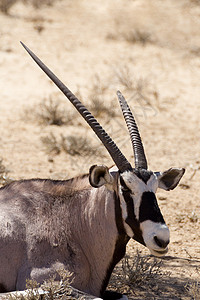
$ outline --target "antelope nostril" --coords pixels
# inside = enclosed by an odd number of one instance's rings
[[[165,241],[161,239],[159,239],[156,235],[154,238],[155,243],[161,248],[166,248],[169,243],[169,240]]]

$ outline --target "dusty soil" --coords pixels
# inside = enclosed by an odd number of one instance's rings
[[[186,168],[186,172],[178,188],[170,192],[158,191],[158,201],[166,221],[171,231],[171,242],[168,256],[163,262],[163,272],[169,271],[168,275],[164,275],[157,281],[158,286],[150,291],[137,289],[133,299],[200,299],[200,288],[195,292],[193,287],[200,279],[200,104],[200,3],[196,0],[163,1],[157,0],[117,0],[113,1],[99,0],[63,0],[57,1],[51,6],[42,6],[35,10],[30,4],[18,2],[9,10],[9,15],[0,14],[0,158],[8,171],[7,176],[14,179],[38,177],[64,179],[88,171],[90,165],[100,163],[111,165],[112,162],[100,144],[71,106],[29,57],[20,44],[20,40],[26,44],[65,82],[72,91],[76,92],[85,104],[90,106],[94,95],[115,112],[115,117],[109,111],[99,115],[99,120],[130,160],[133,156],[128,134],[119,110],[115,91],[120,89],[128,101],[136,116],[145,147],[150,169],[163,171],[173,166]],[[34,114],[41,109],[40,103],[51,97],[62,104],[67,114],[73,114],[73,122],[61,126],[41,124]],[[75,138],[85,137],[96,151],[96,155],[91,151],[77,155],[72,155],[60,148],[55,151],[47,150],[42,140],[51,133],[57,140],[71,135]],[[149,251],[135,242],[131,242],[128,247],[129,254],[138,249],[146,256]],[[191,288],[189,290],[184,287],[189,283]]]

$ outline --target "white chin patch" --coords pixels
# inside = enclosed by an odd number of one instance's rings
[[[166,224],[158,223],[148,220],[143,222],[139,225],[142,231],[144,241],[146,245],[152,254],[159,257],[164,256],[168,251],[168,249],[167,244],[170,238],[170,235],[169,230]],[[155,236],[157,240],[162,241],[163,245],[163,246],[159,246],[155,240]],[[165,242],[166,246],[164,246]]]
[[[119,297],[118,300],[128,300],[128,298],[124,295],[122,295],[120,299]],[[101,298],[95,298],[92,300],[104,300]]]
[[[168,251],[168,246],[165,250],[161,251],[156,251],[152,249],[149,248],[150,251],[152,255],[153,255],[157,257],[161,257],[165,255]]]
[[[127,296],[123,295],[122,296],[119,300],[128,300]]]

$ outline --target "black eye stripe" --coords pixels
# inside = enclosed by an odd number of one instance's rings
[[[121,183],[123,197],[126,203],[127,211],[128,215],[125,221],[130,227],[132,230],[134,234],[133,238],[140,243],[144,245],[145,245],[143,238],[142,233],[139,226],[139,222],[136,218],[134,210],[134,204],[133,200],[131,196],[131,191],[127,186],[124,181],[122,177],[120,177],[120,185]],[[124,190],[126,189],[130,190],[128,191]]]
[[[126,184],[121,176],[120,177],[120,183],[122,188],[124,192],[131,192],[131,191]]]

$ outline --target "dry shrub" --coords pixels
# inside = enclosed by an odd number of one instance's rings
[[[118,82],[124,87],[128,90],[135,90],[135,80],[132,75],[128,66],[126,65],[120,67],[115,70],[115,75],[117,79]]]
[[[162,261],[158,259],[154,258],[150,256],[142,256],[138,250],[137,250],[136,254],[132,257],[126,255],[122,261],[121,267],[118,267],[115,273],[115,269],[112,277],[111,276],[110,287],[111,289],[115,289],[119,292],[122,293],[135,294],[136,288],[143,289],[150,289],[157,284],[157,279],[161,277],[165,274],[162,270]]]
[[[135,76],[134,74],[127,65],[124,65],[115,70],[115,74],[116,78],[119,83],[127,92],[131,97],[133,99],[136,101],[140,102],[141,105],[153,107],[154,105],[157,109],[161,109],[160,101],[159,97],[159,93],[155,87],[151,84],[150,83],[147,78],[139,77]]]
[[[116,112],[114,108],[112,103],[105,101],[105,96],[94,93],[95,94],[90,94],[90,97],[91,103],[89,107],[89,109],[95,117],[95,118],[99,118],[107,116],[108,121],[109,120],[114,117],[116,116]]]
[[[82,119],[77,118],[77,114],[75,110],[72,106],[67,106],[65,101],[56,94],[58,93],[53,93],[43,100],[36,106],[26,108],[22,116],[23,119],[28,119],[29,121],[36,122],[40,125],[54,125],[58,126],[67,125],[75,125],[82,124]],[[108,95],[108,89],[107,85],[103,84],[98,75],[95,75],[93,81],[90,88],[88,97],[90,100],[88,107],[89,111],[97,118],[105,117],[109,120],[115,116],[116,116],[116,105],[117,101],[111,102]],[[78,89],[75,94],[77,98],[81,99],[83,97]]]
[[[0,11],[5,14],[9,14],[9,11],[12,6],[16,3],[20,1],[24,3],[24,4],[28,4],[32,5],[35,9],[39,9],[43,6],[52,6],[53,4],[56,0],[24,0],[0,0]]]
[[[186,290],[189,295],[191,298],[192,299],[196,300],[200,300],[200,281],[195,281],[197,282],[189,283],[186,285]]]
[[[124,32],[123,34],[123,38],[127,41],[131,43],[139,43],[144,46],[145,45],[148,43],[153,43],[153,41],[152,34],[144,30],[140,29],[133,29],[135,30],[131,30],[127,32]]]
[[[46,300],[61,299],[74,300],[78,298],[73,298],[71,285],[72,281],[71,279],[72,273],[69,272],[63,269],[61,269],[56,272],[59,274],[61,280],[60,281],[56,281],[55,279],[56,275],[45,281],[41,286],[34,280],[27,280],[25,293],[23,293],[23,294],[19,292],[11,293],[2,297],[3,299],[4,300],[37,300],[41,299]]]
[[[80,136],[74,136],[72,135],[65,137],[61,135],[61,144],[64,151],[72,156],[80,155],[83,156],[89,156],[97,154],[98,150],[98,149],[95,148],[87,138],[88,137]]]
[[[145,91],[149,88],[149,84],[147,79],[141,77],[137,77],[131,72],[130,68],[126,65],[124,65],[115,70],[115,75],[119,83],[128,90],[136,92],[140,94],[145,94]]]
[[[39,9],[43,6],[52,6],[56,0],[41,0],[43,1],[39,0],[24,0],[22,1],[26,4],[31,4],[35,9]]]
[[[93,77],[93,82],[91,87],[92,93],[97,93],[95,94],[101,95],[105,93],[108,89],[108,84],[104,84],[106,83],[101,80],[99,75],[97,74],[96,73]]]
[[[137,13],[137,9],[133,8],[134,4],[132,6],[129,1],[130,7],[127,5],[120,9],[121,10],[116,9],[114,14],[112,14],[113,18],[113,25],[111,31],[106,35],[107,39],[112,40],[117,40],[126,41],[131,44],[138,44],[144,46],[150,43],[155,43],[156,41],[156,37],[153,31],[152,30],[152,26],[147,27],[142,17],[141,19]],[[122,18],[120,17],[124,14],[127,18]]]
[[[50,134],[46,136],[41,138],[41,140],[45,147],[48,154],[58,154],[62,151],[72,156],[91,156],[96,155],[103,156],[103,155],[102,151],[101,151],[91,143],[86,136],[77,135],[75,136],[71,135],[67,136],[63,136],[62,134],[58,137],[57,137],[52,133],[50,133]]]
[[[200,5],[200,0],[190,0],[188,1],[196,5]]]
[[[46,293],[43,295],[43,299],[46,300],[52,300],[57,298],[62,299],[76,299],[72,297],[72,289],[70,285],[72,284],[72,278],[71,280],[72,274],[64,269],[61,269],[56,272],[58,273],[61,280],[60,281],[56,281],[55,279],[56,275],[53,276],[49,279],[44,282],[41,286],[41,289]]]
[[[36,30],[39,34],[45,29],[45,28],[43,24],[38,24],[40,23],[36,24],[32,27]]]
[[[0,11],[5,14],[9,14],[9,12],[10,8],[19,0],[0,0]]]
[[[35,110],[34,118],[40,123],[38,124],[49,125],[55,125],[59,126],[64,125],[69,125],[73,123],[74,117],[74,113],[70,112],[67,111],[63,106],[61,101],[54,95],[50,95],[49,97],[43,100]]]
[[[34,280],[26,280],[26,292],[22,294],[23,293],[17,292],[11,293],[6,295],[2,297],[2,300],[40,300],[41,298],[41,296],[38,289],[39,288],[39,284]]]
[[[109,120],[114,117],[116,116],[115,106],[108,98],[107,91],[108,93],[108,84],[106,84],[100,79],[99,75],[96,74],[93,79],[93,82],[91,86],[89,96],[90,102],[89,109],[96,118],[102,118],[106,117]]]
[[[41,137],[41,140],[45,148],[45,150],[48,154],[52,154],[56,155],[60,153],[62,149],[62,145],[61,144],[58,140],[56,136],[52,133],[50,133],[50,134],[43,137]]]
[[[193,48],[192,46],[190,50],[191,54],[192,54],[199,57],[200,55],[200,47],[198,46],[193,46]]]
[[[153,282],[157,278],[156,277],[161,275],[161,267],[162,261],[154,258],[153,259],[149,256],[145,257],[141,256],[140,252],[138,250],[137,252],[133,262],[132,263],[132,259],[128,256],[126,256],[122,262],[122,266],[124,277],[124,281],[130,288],[134,284],[138,286],[144,284],[144,282]]]
[[[188,220],[189,218],[190,222],[195,223],[197,223],[199,219],[199,217],[197,213],[196,213],[194,209],[188,216]]]
[[[15,292],[9,293],[1,298],[4,300],[41,300],[39,299],[46,300],[53,300],[57,299],[62,300],[75,300],[77,299],[82,300],[86,300],[97,299],[89,294],[83,292],[76,289],[71,286],[73,280],[71,279],[73,274],[63,269],[57,271],[61,280],[56,282],[55,277],[56,275],[47,280],[40,286],[36,281],[32,280],[27,280],[26,290],[21,293],[19,292]]]

